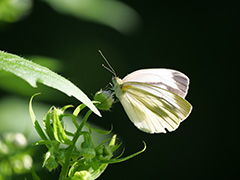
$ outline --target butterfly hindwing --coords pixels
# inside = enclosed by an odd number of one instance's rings
[[[130,119],[134,124],[136,126],[141,130],[145,132],[152,133],[159,133],[161,132],[166,133],[166,129],[169,131],[173,131],[179,126],[180,122],[186,119],[191,110],[192,106],[185,100],[181,97],[169,91],[154,85],[144,83],[140,82],[123,82],[121,94],[117,95],[125,110]]]

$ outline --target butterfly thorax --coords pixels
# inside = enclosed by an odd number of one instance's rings
[[[117,97],[120,98],[123,93],[122,89],[124,81],[121,79],[117,77],[113,77],[112,81],[114,86],[113,88],[115,92]]]

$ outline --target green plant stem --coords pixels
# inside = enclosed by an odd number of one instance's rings
[[[65,162],[62,167],[62,170],[60,175],[59,180],[64,180],[66,177],[67,179],[68,171],[70,167],[71,156],[76,143],[78,139],[81,134],[82,129],[85,124],[86,121],[91,114],[92,112],[93,111],[89,110],[84,117],[81,124],[80,125],[77,130],[73,137],[71,145],[67,148],[66,154],[65,158],[66,158]]]

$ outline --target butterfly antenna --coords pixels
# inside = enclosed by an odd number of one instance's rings
[[[117,76],[114,70],[108,61],[100,50],[98,50],[100,54],[103,58],[107,64],[108,66],[107,68],[103,63],[102,66],[110,72],[116,77]]]
[[[103,67],[110,72],[115,76],[116,76],[115,72],[113,72],[110,68],[106,67],[103,63],[102,65]]]

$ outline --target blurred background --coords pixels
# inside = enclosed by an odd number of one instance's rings
[[[103,117],[91,116],[90,122],[104,129],[110,129],[111,125],[122,141],[125,148],[125,155],[129,155],[143,148],[143,140],[147,145],[147,150],[142,154],[126,162],[110,165],[99,179],[105,180],[112,179],[163,179],[167,180],[183,178],[188,179],[196,179],[239,178],[236,165],[237,143],[236,119],[234,112],[233,95],[236,90],[234,64],[235,57],[233,52],[236,48],[235,33],[240,20],[236,18],[235,5],[226,2],[200,1],[156,1],[76,0],[0,0],[0,50],[16,54],[48,67],[62,75],[74,83],[92,99],[94,94],[100,89],[106,87],[111,80],[112,75],[101,66],[104,61],[98,52],[99,48],[113,67],[120,78],[138,69],[160,67],[175,69],[185,73],[191,80],[189,92],[186,99],[193,105],[193,110],[190,116],[180,126],[176,131],[171,133],[150,135],[140,131],[130,122],[120,103],[116,103],[110,112],[102,112]],[[31,143],[38,139],[33,129],[28,112],[28,102],[32,94],[36,92],[43,92],[35,100],[35,109],[40,121],[44,114],[52,105],[61,106],[68,104],[78,105],[78,101],[52,89],[40,85],[36,90],[23,81],[8,73],[0,72],[0,135],[9,132],[19,132],[28,134],[27,138]],[[57,179],[58,171],[50,173],[43,169],[40,175],[42,179]],[[39,163],[45,149],[38,150],[37,156],[32,158]],[[31,179],[31,175],[24,174],[13,177],[17,179]]]

